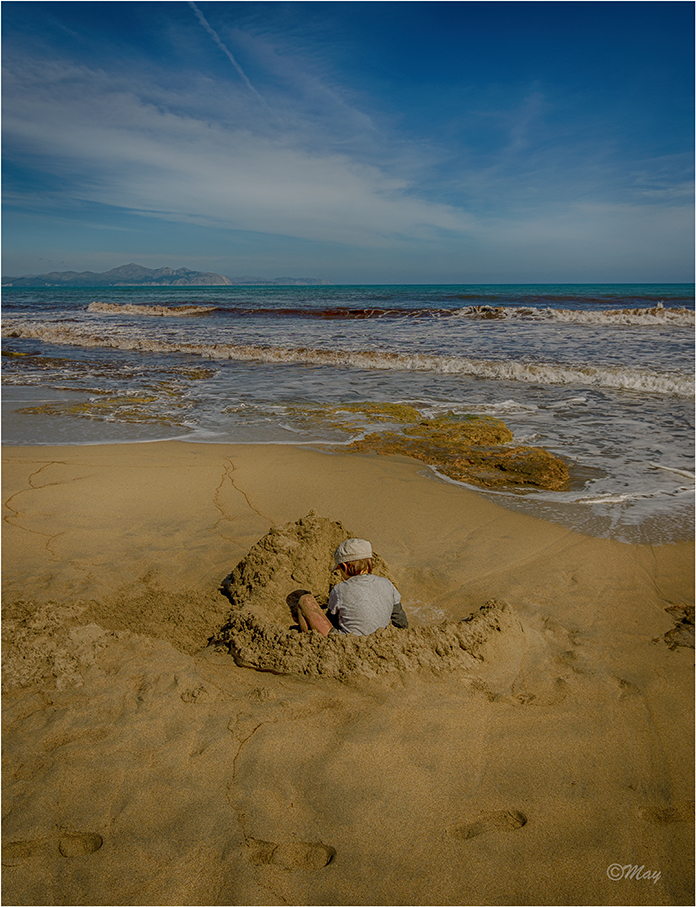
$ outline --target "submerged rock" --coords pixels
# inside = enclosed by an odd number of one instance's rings
[[[341,416],[346,413],[366,417],[375,421],[406,423],[417,422],[422,418],[420,412],[414,407],[404,404],[397,404],[382,402],[363,402],[365,403],[341,404],[340,406],[331,408],[334,414]]]

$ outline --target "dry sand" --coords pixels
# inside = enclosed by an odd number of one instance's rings
[[[693,545],[635,546],[588,537],[496,507],[470,491],[438,481],[412,460],[265,446],[194,445],[167,442],[124,446],[4,449],[3,786],[3,903],[8,904],[693,904],[693,652],[680,619],[693,601]],[[488,621],[476,648],[442,649],[441,660],[419,657],[387,671],[276,674],[239,666],[225,647],[205,645],[227,623],[232,605],[219,591],[220,583],[270,529],[303,518],[311,511],[372,542],[397,582],[417,640],[442,632],[419,629],[471,617]],[[402,648],[409,631],[386,630]]]

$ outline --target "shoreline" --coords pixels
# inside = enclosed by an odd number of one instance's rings
[[[310,509],[353,525],[369,514],[368,524],[381,533],[388,528],[374,511],[374,491],[382,479],[397,473],[401,482],[413,484],[419,495],[398,502],[412,522],[432,506],[447,506],[449,520],[459,522],[453,502],[460,496],[467,504],[466,530],[470,533],[479,531],[479,523],[499,522],[507,538],[516,532],[541,534],[557,541],[577,537],[592,547],[616,546],[616,551],[679,548],[692,545],[692,539],[680,540],[663,545],[645,545],[588,535],[549,519],[515,511],[494,499],[503,495],[472,486],[441,476],[428,465],[409,457],[325,449],[318,445],[298,445],[272,442],[231,444],[182,440],[164,440],[101,444],[2,446],[2,455],[6,468],[28,462],[39,464],[39,470],[50,469],[52,464],[70,463],[69,469],[96,466],[131,476],[133,500],[140,500],[137,470],[159,468],[178,477],[179,513],[191,509],[186,483],[202,470],[214,477],[222,490],[244,497],[248,491],[237,489],[237,477],[243,473],[250,494],[257,494],[264,507],[248,507],[256,516],[259,536],[272,524],[300,518]],[[332,487],[336,470],[356,483],[356,495],[339,486],[333,494]],[[95,509],[98,497],[104,493],[98,483],[86,483]],[[359,486],[363,474],[371,491],[361,505]],[[415,549],[423,543],[415,527],[411,527],[411,547]],[[296,471],[296,488],[288,488],[287,474]],[[437,544],[429,545],[429,554],[437,556]],[[305,478],[307,474],[317,478],[316,484]],[[217,502],[212,507],[220,519]],[[415,561],[425,558],[414,553]],[[223,513],[222,522],[230,518]],[[262,509],[266,515],[258,519]]]
[[[679,514],[677,529],[673,517],[666,511],[649,516],[645,515],[639,521],[622,520],[616,525],[613,509],[623,506],[625,494],[618,490],[615,494],[600,493],[592,500],[584,500],[580,485],[568,491],[552,491],[525,485],[516,490],[512,487],[488,488],[453,478],[440,471],[438,467],[406,456],[433,479],[456,487],[485,499],[503,509],[546,522],[598,539],[613,539],[630,544],[653,545],[688,543],[696,540],[694,521],[686,515],[693,514],[693,494],[688,496],[689,504],[679,503],[680,498],[675,498],[675,506]],[[310,450],[330,456],[339,455],[356,439],[338,440],[258,440],[226,442],[216,438],[210,439],[178,435],[170,438],[152,437],[66,441],[59,444],[47,443],[2,442],[1,450],[66,448],[71,449],[150,445],[179,443],[184,445],[223,448],[294,448]],[[693,475],[678,469],[653,464],[653,468],[679,475],[693,482]],[[582,474],[584,468],[561,456],[571,471],[571,477]],[[347,456],[356,457],[359,453],[352,450]],[[562,496],[572,493],[573,499],[567,500]],[[607,509],[599,512],[590,510],[597,507]]]
[[[322,452],[297,446],[164,441],[128,444],[3,447],[3,566],[6,771],[3,826],[4,900],[9,903],[410,904],[498,903],[687,904],[693,900],[693,649],[664,639],[678,624],[675,609],[693,606],[693,542],[641,546],[592,537],[500,507],[476,492],[423,475],[423,464],[404,457]],[[522,629],[496,646],[486,674],[409,672],[353,682],[266,673],[237,666],[229,654],[205,647],[231,607],[218,591],[219,583],[269,529],[305,517],[311,510],[370,540],[396,579],[413,628],[466,619],[491,598],[509,603]],[[616,881],[606,874],[611,864],[634,864],[661,877]]]

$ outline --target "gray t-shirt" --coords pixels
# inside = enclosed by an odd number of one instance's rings
[[[335,586],[331,592],[328,605],[329,613],[338,615],[338,624],[341,631],[358,635],[369,635],[378,629],[389,626],[395,606],[400,606],[400,595],[395,586],[386,578],[370,574],[365,574],[351,577]]]

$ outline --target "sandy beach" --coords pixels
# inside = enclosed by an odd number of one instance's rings
[[[594,538],[496,506],[470,490],[438,480],[419,462],[403,457],[331,453],[300,447],[161,442],[112,446],[6,447],[3,451],[3,903],[8,904],[692,904],[694,895],[693,646],[681,621],[693,605],[693,543],[641,546]],[[342,677],[273,673],[240,666],[222,645],[207,646],[226,623],[231,607],[219,584],[269,530],[302,519],[311,512],[371,541],[396,581],[413,630],[471,618],[489,601],[499,602],[508,621],[482,638],[470,665],[447,662]]]

